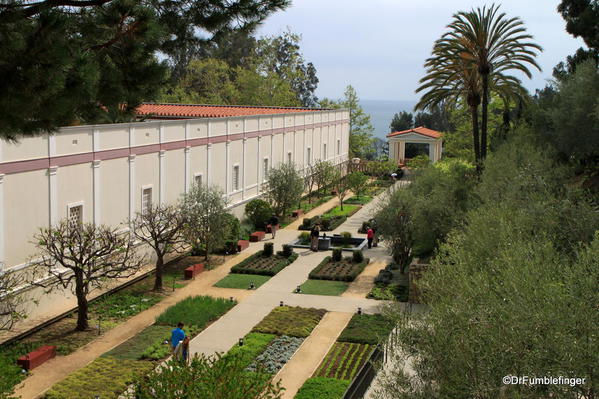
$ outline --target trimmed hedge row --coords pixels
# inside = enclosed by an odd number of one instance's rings
[[[297,253],[292,253],[288,258],[284,257],[279,254],[275,255],[280,261],[272,268],[267,270],[263,269],[251,268],[252,263],[258,260],[263,256],[263,251],[259,251],[252,255],[236,265],[231,268],[231,273],[250,274],[273,276],[279,272],[297,259],[298,255]]]
[[[327,256],[308,274],[310,279],[328,280],[352,282],[362,272],[371,259],[365,257],[362,262],[358,263],[353,262],[352,257],[347,257],[339,262],[333,262],[331,256]]]

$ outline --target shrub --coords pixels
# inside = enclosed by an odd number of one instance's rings
[[[285,335],[296,337],[307,337],[327,311],[322,309],[281,306],[272,310],[252,331],[270,334]]]
[[[173,326],[156,325],[152,325],[147,327],[137,334],[111,350],[103,354],[102,357],[133,360],[138,360],[142,358],[142,355],[148,348],[150,342],[150,346],[156,342],[161,343],[169,339]],[[188,330],[187,325],[185,329],[186,333]]]
[[[360,250],[356,250],[358,251],[353,251],[352,257],[352,261],[355,263],[360,263],[364,261],[364,256],[362,251]]]
[[[265,201],[260,199],[254,199],[246,204],[245,209],[245,213],[249,221],[258,229],[263,229],[268,220],[272,217],[273,211],[272,207]]]
[[[248,368],[249,371],[255,371],[258,367],[262,366],[267,373],[276,374],[289,360],[297,350],[305,338],[292,337],[283,335],[275,338],[266,348],[264,352],[257,356],[255,360]]]
[[[240,356],[243,360],[244,364],[244,368],[250,365],[255,358],[263,352],[266,348],[277,335],[252,332],[243,337],[244,342],[243,346],[236,345],[227,352],[226,356]]]
[[[344,281],[348,282],[353,281],[362,272],[369,261],[369,258],[364,258],[363,262],[359,263],[353,263],[351,257],[344,259],[343,258],[336,262],[329,256],[328,256],[323,259],[323,261],[309,273],[309,278],[323,280]]]
[[[338,249],[333,249],[332,256],[332,261],[337,262],[341,261],[342,259],[342,250],[337,248]]]
[[[368,344],[376,344],[387,338],[394,325],[392,321],[379,314],[355,314],[340,335],[338,339],[339,342],[350,342]]]
[[[264,243],[262,254],[263,257],[269,257],[273,255],[274,251],[274,243]]]
[[[351,382],[347,380],[339,380],[331,378],[317,377],[314,377],[307,379],[293,399],[341,399]]]
[[[430,160],[428,156],[426,155],[419,155],[407,161],[407,166],[414,169],[424,168],[430,164]]]
[[[314,376],[321,377],[333,378],[341,380],[352,380],[359,370],[366,362],[373,351],[373,346],[366,344],[362,344],[343,342],[336,342],[327,354],[316,371],[314,372]]]
[[[286,257],[286,258],[290,257],[293,253],[293,248],[288,244],[284,244],[282,247],[282,256]]]
[[[168,309],[156,318],[156,323],[164,325],[176,326],[178,322],[182,322],[188,325],[195,325],[202,329],[210,322],[218,318],[234,306],[237,302],[221,298],[214,298],[207,296],[196,296],[189,297],[168,308]]]
[[[262,255],[263,251],[259,251],[231,268],[231,273],[256,274],[258,275],[273,276],[297,259],[298,254],[294,253],[287,258],[281,256],[277,258],[265,257]],[[277,262],[274,265],[273,262]]]

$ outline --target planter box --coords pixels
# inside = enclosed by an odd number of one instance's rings
[[[191,279],[195,277],[198,274],[204,271],[204,265],[205,264],[201,263],[200,264],[196,264],[189,267],[184,270],[184,275],[185,279]]]
[[[248,248],[249,246],[249,241],[247,240],[238,240],[237,245],[237,251],[240,252]]]
[[[270,224],[268,224],[266,228],[266,233],[272,233],[272,225]],[[277,224],[276,227],[277,230],[279,230],[280,226],[280,224]]]
[[[292,217],[297,218],[303,215],[304,213],[305,212],[301,209],[296,210],[292,211]]]
[[[250,235],[250,242],[258,242],[263,240],[265,236],[265,232],[261,231],[256,231]]]
[[[41,347],[25,355],[18,358],[17,364],[27,370],[31,370],[47,361],[56,356],[56,346],[41,346]]]

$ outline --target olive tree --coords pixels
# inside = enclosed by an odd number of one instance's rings
[[[283,163],[277,167],[270,170],[267,177],[265,198],[270,204],[276,214],[280,217],[287,215],[291,210],[300,201],[304,187],[304,183],[303,179],[297,171],[293,164]]]
[[[319,161],[313,165],[314,173],[314,180],[320,192],[323,193],[333,180],[333,176],[335,172],[335,167],[330,162],[326,161]]]
[[[344,175],[340,168],[335,168],[333,173],[331,177],[332,181],[332,185],[340,202],[340,207],[343,211],[343,202],[345,198],[348,194],[350,190],[350,180],[348,179],[348,175]]]
[[[194,184],[190,189],[188,193],[184,194],[180,206],[180,211],[185,217],[185,219],[182,230],[183,235],[189,244],[195,248],[203,247],[205,251],[205,259],[208,260],[211,251],[223,245],[226,240],[229,236],[229,221],[227,209],[227,202],[220,188],[216,186],[199,184]]]
[[[69,289],[76,295],[78,312],[76,330],[81,331],[88,329],[88,296],[95,289],[102,288],[120,278],[127,278],[138,272],[146,260],[137,250],[129,234],[116,227],[88,223],[78,224],[65,219],[53,226],[46,228],[41,228],[34,238],[35,245],[39,252],[36,258],[32,284],[43,287],[50,291],[58,288]]]
[[[153,204],[142,212],[136,213],[135,217],[130,224],[133,233],[136,238],[145,244],[151,247],[156,256],[154,290],[158,291],[162,290],[163,282],[162,274],[163,276],[164,258],[167,253],[179,250],[184,241],[182,235],[182,231],[185,221],[179,207],[174,205],[158,204]]]
[[[353,193],[359,198],[361,194],[363,194],[367,187],[369,182],[368,176],[361,172],[353,172],[346,176],[348,186]]]

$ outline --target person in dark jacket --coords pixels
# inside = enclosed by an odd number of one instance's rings
[[[269,221],[270,226],[271,230],[272,238],[273,240],[275,238],[277,229],[278,229],[279,221],[278,217],[274,214],[273,214]]]

